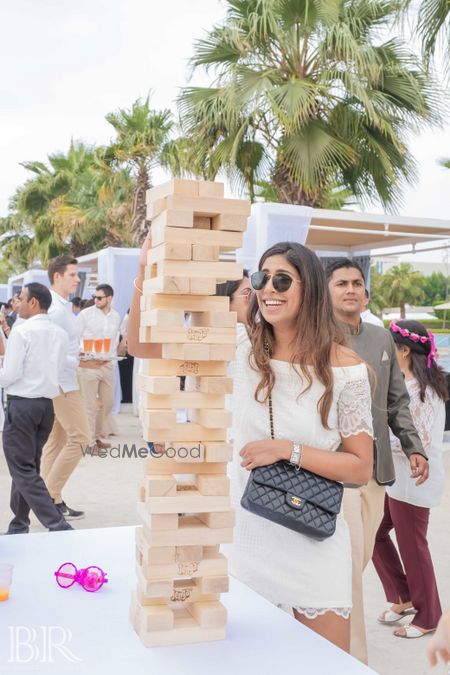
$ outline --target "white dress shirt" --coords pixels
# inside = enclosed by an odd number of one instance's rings
[[[76,323],[76,318],[72,311],[72,304],[57,293],[51,289],[52,303],[48,311],[48,315],[51,321],[62,328],[66,333],[68,337],[68,350],[66,364],[61,379],[60,386],[64,393],[79,390],[77,375],[77,370],[79,362],[79,342]]]
[[[43,397],[51,399],[59,395],[61,378],[66,362],[68,346],[68,337],[62,329],[52,323],[47,314],[38,314],[26,320],[15,328],[11,333],[4,358],[3,366],[0,371],[0,387],[4,388],[7,394],[29,398],[38,398]]]
[[[374,314],[368,309],[365,310],[365,311],[361,313],[361,321],[382,327],[384,327],[384,324],[382,320]]]
[[[107,338],[111,338],[111,352],[115,352],[119,340],[119,336],[121,320],[119,313],[115,310],[111,308],[107,315],[100,309],[95,306],[90,306],[83,310],[77,315],[76,320],[79,340],[86,338],[95,338],[100,339]]]

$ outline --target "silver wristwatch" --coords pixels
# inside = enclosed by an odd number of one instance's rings
[[[293,443],[293,448],[289,462],[297,468],[299,468],[299,464],[301,456],[302,447],[301,444]]]

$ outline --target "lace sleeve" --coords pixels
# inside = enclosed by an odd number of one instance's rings
[[[342,437],[348,437],[361,433],[365,433],[373,438],[373,431],[371,407],[371,395],[368,377],[347,381],[340,394],[338,401],[338,425],[339,431]]]
[[[410,409],[412,419],[423,445],[425,452],[430,452],[432,431],[434,420],[434,412],[432,398],[429,387],[425,393],[425,401],[421,402],[419,386],[409,389],[410,399]]]

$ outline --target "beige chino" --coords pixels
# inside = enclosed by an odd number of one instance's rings
[[[88,419],[90,430],[90,443],[93,444],[98,437],[97,431],[103,429],[107,420],[109,419],[114,403],[115,365],[113,362],[96,369],[79,369],[78,374],[82,395],[86,406]],[[98,404],[98,403],[100,403],[100,410]]]

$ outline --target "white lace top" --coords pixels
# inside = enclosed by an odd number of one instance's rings
[[[387,493],[392,498],[422,507],[430,507],[439,505],[445,485],[445,473],[442,454],[443,446],[443,437],[445,422],[445,404],[429,386],[425,392],[425,402],[420,401],[420,390],[418,382],[414,379],[405,381],[410,398],[410,408],[412,419],[429,459],[430,473],[428,480],[420,486],[415,486],[415,479],[411,478],[410,462],[401,449],[400,441],[390,432],[390,437],[396,476],[396,482],[387,488]]]
[[[230,365],[230,374],[234,380],[234,391],[230,401],[233,412],[234,459],[230,465],[231,495],[236,514],[234,543],[227,552],[231,573],[275,604],[288,608],[295,607],[309,616],[321,614],[325,611],[339,611],[351,607],[351,554],[348,530],[343,517],[339,515],[335,535],[323,541],[317,541],[247,512],[239,505],[249,474],[240,464],[239,452],[246,442],[271,438],[268,406],[255,401],[254,394],[260,375],[251,368],[248,361],[250,343],[240,335],[236,361]],[[285,438],[333,452],[341,444],[341,436],[347,437],[362,432],[372,435],[371,398],[366,366],[362,364],[345,368],[333,368],[334,384],[333,400],[328,420],[330,429],[324,429],[316,405],[325,388],[314,378],[311,388],[299,396],[303,383],[289,363],[272,360],[276,381],[272,394],[275,438]]]

